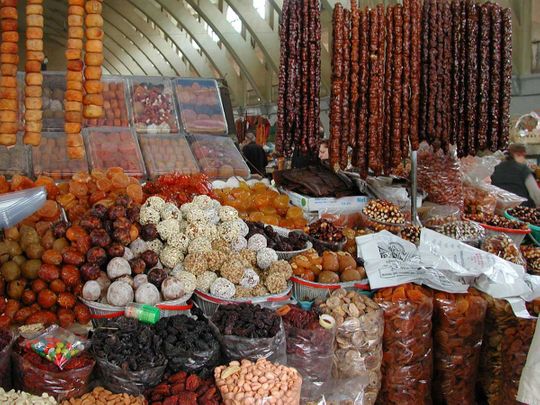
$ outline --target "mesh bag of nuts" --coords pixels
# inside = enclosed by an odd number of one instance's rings
[[[384,311],[384,337],[383,342],[382,385],[379,399],[382,404],[395,404],[406,405],[427,404],[431,403],[431,391],[433,360],[432,323],[433,305],[433,297],[431,291],[421,286],[409,283],[395,287],[382,289],[377,292],[374,299]]]
[[[520,378],[534,333],[536,325],[536,320],[519,318],[515,316],[510,305],[506,300],[494,298],[487,294],[482,294],[488,304],[479,374],[479,385],[490,403],[515,403]]]
[[[460,169],[460,163],[454,151],[446,153],[441,149],[435,150],[430,146],[426,146],[422,145],[418,152],[417,159],[418,163],[417,170],[417,176],[418,188],[422,190],[428,194],[427,200],[437,204],[453,206],[463,210],[464,203],[462,177]]]
[[[433,321],[434,349],[434,371],[433,386],[434,402],[452,404],[475,405],[475,386],[484,329],[484,325],[487,303],[477,290],[472,289],[466,294],[454,294],[438,292],[434,296],[434,316]]]
[[[370,405],[375,403],[381,386],[381,379],[382,345],[384,322],[382,310],[373,300],[366,296],[355,292],[339,289],[332,292],[329,298],[319,306],[319,310],[334,317],[337,327],[335,340],[331,383],[324,390],[325,402],[329,405],[345,403],[351,403],[363,405]]]

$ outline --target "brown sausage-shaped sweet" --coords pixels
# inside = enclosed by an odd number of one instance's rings
[[[350,86],[350,69],[351,65],[350,50],[350,32],[351,14],[349,10],[344,10],[343,39],[343,65],[342,98],[342,105],[341,110],[342,116],[341,120],[342,124],[342,128],[340,140],[340,169],[345,170],[348,164],[348,146],[349,140],[348,136],[349,132],[350,106],[350,98],[349,94]]]
[[[378,102],[378,114],[377,137],[377,170],[375,174],[378,175],[382,174],[384,166],[383,149],[383,128],[384,106],[384,88],[385,66],[384,56],[385,54],[386,30],[385,17],[385,8],[383,4],[378,4],[376,8],[379,30],[377,61],[378,81],[378,92],[377,96]]]
[[[360,12],[359,22],[360,42],[360,53],[359,88],[359,98],[357,128],[357,146],[355,162],[360,171],[361,178],[366,178],[368,173],[368,118],[368,100],[369,78],[369,36],[370,28],[368,10]]]
[[[467,3],[467,7],[466,44],[467,48],[466,69],[466,87],[467,91],[466,98],[466,117],[467,153],[474,156],[476,153],[476,140],[478,101],[477,97],[478,81],[478,33],[479,11],[479,6],[474,3]]]
[[[351,62],[350,83],[350,100],[351,102],[349,124],[349,142],[352,148],[356,147],[357,113],[358,108],[359,90],[358,86],[359,78],[359,72],[360,68],[359,63],[360,54],[359,43],[359,23],[360,14],[355,0],[351,2]]]
[[[392,110],[393,129],[392,134],[392,167],[396,167],[400,164],[403,157],[402,155],[401,138],[401,96],[401,86],[403,66],[402,51],[402,15],[403,9],[400,5],[396,5],[394,11],[394,48],[392,53],[394,68],[393,82],[394,92]]]
[[[441,66],[443,74],[442,79],[442,116],[442,123],[441,137],[444,150],[448,150],[450,141],[449,129],[450,125],[450,103],[451,67],[452,62],[451,55],[451,16],[450,3],[445,2],[441,10],[442,20],[443,50],[442,66]]]
[[[467,92],[466,81],[466,62],[467,48],[466,37],[467,15],[467,7],[465,3],[461,2],[459,10],[461,15],[460,39],[460,56],[459,61],[460,65],[459,86],[460,89],[459,94],[459,114],[460,120],[459,120],[458,143],[458,156],[462,157],[468,155],[468,149],[466,133],[466,96]]]
[[[499,143],[498,147],[502,150],[507,148],[509,133],[510,109],[512,72],[512,22],[511,9],[507,8],[503,9],[501,14],[502,22],[502,37],[501,60],[502,65],[501,84],[501,91],[500,110]]]
[[[300,107],[298,86],[300,73],[299,68],[300,58],[298,44],[300,29],[300,22],[301,10],[297,1],[290,4],[290,20],[289,35],[287,39],[289,43],[288,79],[287,88],[287,121],[288,131],[285,144],[286,156],[291,156],[293,151],[294,141],[294,133],[298,130],[299,112]]]
[[[410,53],[411,79],[410,90],[411,88],[409,125],[410,127],[409,136],[412,150],[417,150],[419,146],[419,117],[420,95],[420,83],[421,49],[420,51],[421,39],[420,35],[421,27],[421,9],[420,0],[411,0],[411,12],[412,16],[411,21],[411,49]]]
[[[490,67],[490,41],[491,35],[490,7],[487,3],[480,7],[480,18],[479,35],[480,39],[479,48],[480,53],[479,58],[479,83],[478,128],[477,134],[478,142],[478,151],[484,151],[488,146],[488,138],[487,134],[488,128],[489,85],[490,79],[489,75]]]
[[[452,23],[451,36],[451,56],[452,58],[451,73],[450,96],[451,100],[450,104],[451,108],[450,113],[450,142],[457,146],[459,126],[458,123],[460,118],[459,115],[459,76],[461,72],[461,66],[459,62],[460,26],[460,0],[453,0],[451,4]]]
[[[280,56],[279,77],[278,86],[277,117],[276,138],[275,147],[278,154],[283,154],[284,128],[286,124],[286,101],[285,103],[287,81],[288,63],[288,43],[287,39],[289,34],[289,0],[285,0],[283,4],[279,30],[280,40]]]
[[[432,0],[426,0],[423,5],[422,12],[421,52],[421,69],[420,90],[419,127],[419,135],[421,141],[427,139],[427,125],[429,113],[429,84],[430,62],[430,41],[431,35],[430,31],[431,27],[430,20]]]
[[[443,137],[444,127],[443,123],[444,115],[444,80],[445,72],[444,61],[445,57],[444,50],[444,21],[443,16],[445,3],[439,2],[437,5],[437,56],[437,85],[436,83],[437,91],[437,96],[435,99],[435,126],[434,128],[435,138],[439,140],[442,146],[446,146],[443,141],[444,135]]]
[[[379,22],[376,8],[369,10],[369,17],[371,28],[370,32],[369,47],[370,64],[369,75],[369,97],[368,102],[369,108],[368,131],[368,139],[369,151],[368,155],[369,163],[369,168],[376,173],[380,171],[378,156],[378,138],[379,113],[379,103],[378,98],[379,90],[379,86],[378,57],[379,44],[378,43],[380,32]]]
[[[384,136],[383,149],[383,153],[385,165],[385,173],[391,168],[391,149],[393,146],[391,135],[393,127],[392,105],[393,89],[393,59],[394,37],[394,7],[388,7],[386,15],[386,26],[387,30],[386,41],[386,55],[385,59],[386,63],[385,74],[385,108],[383,124],[383,132]]]
[[[308,56],[309,48],[308,44],[309,40],[309,2],[307,1],[299,2],[301,3],[301,12],[299,29],[300,47],[299,51],[300,57],[300,64],[299,87],[298,91],[299,97],[299,121],[298,119],[299,126],[295,132],[295,147],[299,147],[303,153],[307,152],[307,135],[308,124],[309,86],[308,79],[309,63]]]
[[[495,152],[499,147],[499,123],[500,101],[501,75],[502,72],[501,65],[502,30],[501,23],[501,7],[497,4],[492,4],[490,8],[491,13],[490,17],[491,23],[490,37],[491,41],[490,58],[491,56],[489,100],[488,121],[488,135],[490,151]]]
[[[439,7],[437,2],[433,1],[432,0],[429,8],[430,30],[429,53],[429,71],[428,84],[429,88],[428,92],[428,109],[426,135],[426,139],[429,141],[433,141],[435,136],[435,132],[437,109],[438,85],[438,64],[440,56],[439,53],[438,41],[439,29],[438,9]]]
[[[333,16],[333,43],[332,76],[330,110],[330,136],[329,153],[331,167],[336,171],[339,169],[340,155],[340,141],[342,126],[341,127],[342,85],[342,73],[343,69],[342,52],[344,43],[343,38],[344,8],[340,3],[337,3],[334,9]]]
[[[319,120],[320,110],[319,103],[320,81],[320,62],[321,30],[319,4],[317,0],[310,0],[310,24],[309,28],[310,34],[310,61],[309,65],[310,69],[310,97],[308,139],[308,145],[311,150],[318,150],[320,138],[319,127]]]
[[[403,67],[402,80],[402,87],[401,96],[402,100],[401,123],[401,152],[402,156],[407,156],[409,153],[409,129],[410,131],[409,116],[410,99],[411,89],[411,68],[410,61],[411,33],[411,7],[410,0],[404,0],[402,11],[403,15],[402,42]]]

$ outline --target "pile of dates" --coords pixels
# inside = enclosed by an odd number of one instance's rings
[[[245,239],[247,239],[256,234],[262,234],[267,240],[267,247],[282,252],[290,252],[305,249],[307,245],[307,236],[301,232],[292,231],[288,236],[279,235],[273,227],[269,225],[265,225],[260,222],[245,221],[249,228],[249,232]]]
[[[95,330],[92,336],[91,349],[96,358],[102,359],[119,367],[125,370],[133,371],[146,370],[156,367],[165,365],[166,359],[162,351],[162,339],[154,330],[152,326],[143,324],[134,319],[121,317],[117,319],[109,321],[99,328]]]
[[[528,228],[527,224],[516,220],[511,220],[496,214],[493,215],[489,214],[481,213],[479,214],[470,214],[463,216],[468,220],[477,222],[500,228],[522,230],[527,230]]]
[[[87,307],[75,298],[82,292],[82,284],[77,266],[81,263],[79,258],[84,257],[73,233],[66,233],[66,226],[62,232],[57,232],[58,224],[53,226],[50,221],[39,221],[34,224],[15,227],[4,230],[4,238],[0,242],[0,328],[16,324],[26,324],[41,323],[47,325],[55,323],[67,328],[76,321],[82,324],[89,323],[90,313]]]
[[[536,226],[540,226],[540,210],[533,208],[521,206],[518,206],[507,211],[511,216],[518,219],[522,221]]]
[[[183,315],[179,315],[160,319],[154,326],[155,332],[162,339],[163,343],[162,348],[168,361],[167,370],[172,373],[182,370],[193,373],[206,376],[210,376],[213,369],[219,364],[221,359],[219,342],[205,317],[201,312],[196,319]],[[192,310],[196,313],[197,309]]]
[[[342,231],[342,229],[336,226],[331,222],[325,219],[320,219],[310,224],[305,231],[309,235],[312,237],[325,242],[338,243],[345,241],[345,237]]]
[[[148,390],[145,395],[150,405],[218,405],[222,403],[220,394],[215,385],[213,378],[203,379],[196,375],[190,374],[180,371],[171,375],[158,385]]]
[[[237,305],[224,305],[220,306],[213,316],[212,321],[217,327],[222,334],[251,338],[268,338],[273,337],[279,332],[281,319],[276,312],[268,308],[264,308],[258,305],[242,303]]]
[[[536,275],[540,275],[540,247],[529,245],[523,245],[520,247],[522,255],[526,262],[527,271],[531,274]]]

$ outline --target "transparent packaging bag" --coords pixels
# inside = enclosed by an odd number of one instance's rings
[[[2,341],[7,343],[4,347],[0,352],[0,387],[1,387],[8,391],[12,388],[12,375],[11,356],[13,343],[15,339],[15,335],[11,331],[7,330],[0,331]]]
[[[463,187],[464,199],[464,212],[467,214],[475,214],[494,215],[497,204],[497,197],[484,188],[470,183],[464,183]]]
[[[284,325],[286,334],[287,356],[287,365],[296,369],[302,376],[303,381],[302,386],[302,400],[312,400],[320,397],[325,386],[330,380],[333,360],[335,328],[329,329],[325,329],[319,325],[315,328],[304,328],[296,327],[285,318]]]
[[[482,242],[481,248],[485,251],[493,254],[506,260],[519,265],[526,266],[526,263],[517,245],[505,234],[497,234],[486,237]]]
[[[38,187],[29,189],[7,193],[0,195],[0,229],[12,227],[31,215],[43,206],[47,198],[47,193],[44,187]]]
[[[384,312],[384,335],[383,342],[382,385],[379,400],[381,404],[415,405],[432,403],[431,394],[433,359],[432,325],[433,299],[430,290],[414,284],[405,284],[397,287],[380,289],[376,294],[374,299],[382,308]]]
[[[433,390],[435,403],[475,405],[475,385],[477,376],[484,329],[484,325],[487,303],[476,290],[472,289],[466,294],[454,294],[438,292],[434,296],[434,322],[433,326],[434,346],[434,367]]]
[[[449,205],[457,207],[462,211],[464,206],[462,178],[460,168],[460,163],[454,150],[446,153],[442,149],[434,150],[433,147],[422,144],[418,152],[417,159],[418,163],[417,170],[417,176],[418,188],[427,193],[427,200],[442,205]]]

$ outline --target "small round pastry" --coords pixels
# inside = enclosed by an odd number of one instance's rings
[[[17,70],[17,65],[13,64],[1,64],[0,67],[0,71],[3,77],[4,76],[16,76]]]
[[[27,39],[26,42],[26,49],[29,51],[43,51],[43,40],[41,39]]]
[[[12,54],[17,54],[18,52],[18,44],[13,42],[2,42],[0,45],[0,51],[1,53]]]
[[[25,108],[27,109],[31,109],[35,110],[42,109],[43,105],[42,104],[42,98],[40,97],[25,97]]]
[[[89,119],[96,118],[101,118],[103,115],[103,107],[96,105],[85,105],[84,108],[84,117]]]
[[[9,133],[0,133],[0,145],[9,146],[14,145],[16,142],[16,133],[13,134]]]
[[[27,73],[25,76],[25,81],[26,85],[31,86],[42,86],[43,82],[43,76],[41,72],[37,73]]]
[[[68,15],[68,26],[73,27],[82,27],[84,23],[84,20],[83,16],[77,15]]]
[[[72,71],[82,71],[84,66],[83,63],[84,62],[80,59],[77,59],[73,60],[68,60],[67,63],[67,70]]]
[[[65,120],[66,122],[73,123],[77,123],[81,124],[82,122],[82,116],[80,112],[70,111],[66,111],[64,114]]]
[[[66,74],[66,80],[69,81],[82,81],[83,79],[83,75],[82,71],[67,71]]]
[[[34,39],[43,39],[43,28],[39,27],[32,27],[30,26],[26,28],[26,38],[27,40]]]
[[[85,17],[85,26],[88,28],[96,27],[98,28],[102,28],[103,26],[103,19],[101,15],[97,14],[87,14]]]
[[[102,40],[97,40],[89,39],[91,40],[87,40],[85,44],[85,48],[86,52],[95,52],[99,53],[103,52],[103,44]]]
[[[38,61],[42,62],[44,59],[44,52],[40,51],[27,51],[26,54],[26,60],[29,61]]]
[[[85,78],[87,81],[94,80],[99,81],[101,78],[102,74],[102,70],[100,66],[86,66],[84,70],[84,74]]]
[[[15,122],[1,122],[0,125],[0,133],[16,133],[18,130],[18,124]]]
[[[85,94],[83,98],[83,104],[86,105],[92,105],[103,106],[103,96],[100,92],[96,94]]]
[[[17,19],[18,15],[16,7],[7,7],[2,4],[2,7],[0,7],[0,18],[5,19]]]
[[[67,155],[69,159],[73,159],[78,160],[84,159],[85,155],[85,153],[84,149],[81,145],[80,147],[67,147]]]
[[[17,100],[9,99],[0,99],[0,110],[6,110],[17,111],[17,109],[18,105]]]
[[[40,109],[26,109],[24,114],[25,116],[25,121],[41,121],[43,116],[43,111]]]
[[[26,7],[26,15],[43,15],[43,6],[40,4],[27,4]]]
[[[7,76],[5,77],[0,77],[0,87],[9,88],[17,88],[17,80],[15,77]]]
[[[86,38],[90,40],[103,40],[104,36],[104,32],[102,28],[97,27],[93,27],[91,28],[87,28],[86,31]]]
[[[25,121],[25,131],[32,132],[41,132],[42,130],[42,121]]]
[[[65,52],[65,56],[68,61],[73,60],[82,60],[82,49],[66,49]]]
[[[66,133],[67,134],[80,134],[81,128],[81,124],[79,123],[70,123],[66,122],[65,124],[64,122],[64,130]]]
[[[41,62],[34,60],[30,61],[26,61],[25,64],[25,72],[28,73],[37,73],[41,72]],[[41,89],[41,86],[38,87]]]
[[[69,49],[82,49],[83,47],[83,43],[82,39],[72,38],[68,38],[66,48]]]
[[[18,94],[16,88],[1,88],[0,91],[0,98],[11,99],[17,99]]]
[[[84,16],[84,8],[81,6],[70,5],[68,8],[68,15],[71,15]]]
[[[1,19],[0,22],[0,28],[2,32],[13,31],[17,31],[18,29],[18,23],[17,19]]]
[[[67,81],[66,84],[66,90],[75,90],[82,91],[83,89],[83,85],[81,81]]]
[[[80,113],[82,110],[82,102],[72,101],[66,101],[64,104],[65,111],[75,111]]]
[[[84,37],[84,29],[81,27],[76,26],[72,27],[69,27],[68,30],[68,38],[77,39],[81,39],[81,41]]]
[[[17,112],[15,111],[4,110],[0,110],[0,122],[16,122],[18,117],[17,116]]]
[[[64,94],[65,100],[68,101],[75,101],[82,102],[83,97],[82,92],[83,91],[73,90],[66,90]]]
[[[87,0],[85,4],[85,7],[86,13],[91,14],[101,14],[102,12],[102,5],[100,1],[94,0]]]
[[[85,64],[91,66],[101,66],[103,62],[103,55],[104,54],[100,53],[89,52],[85,54]]]
[[[85,3],[85,0],[68,0],[68,5],[71,6],[77,6],[84,7]]]
[[[27,15],[26,18],[26,23],[27,27],[39,27],[43,28],[44,24],[44,20],[42,15]],[[82,27],[82,20],[81,18],[81,24],[80,24]]]
[[[17,43],[19,39],[19,35],[17,31],[5,31],[7,32],[2,32],[1,39],[2,37],[2,42],[12,42]]]
[[[0,54],[0,63],[18,64],[19,62],[19,58],[18,54]]]
[[[103,85],[101,81],[99,80],[88,80],[84,82],[84,87],[85,89],[88,94],[101,94],[103,89]],[[101,104],[96,103],[94,102],[90,102],[84,104],[92,104],[103,105],[103,100],[101,100]]]

